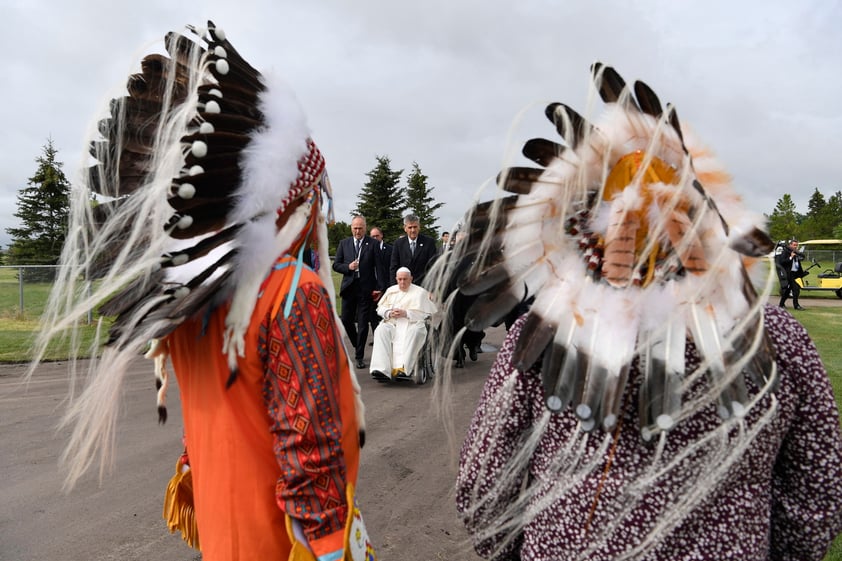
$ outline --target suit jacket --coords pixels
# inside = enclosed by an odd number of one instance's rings
[[[389,270],[389,286],[396,284],[395,276],[398,268],[404,266],[409,268],[413,277],[413,284],[421,285],[429,263],[437,255],[437,246],[435,240],[423,234],[419,234],[416,240],[416,249],[414,255],[410,249],[408,236],[403,236],[394,242]]]
[[[341,240],[337,248],[332,267],[334,271],[343,275],[340,287],[340,296],[345,297],[345,292],[353,283],[356,277],[364,294],[369,294],[375,290],[385,290],[387,285],[384,279],[379,279],[376,270],[382,267],[379,246],[378,242],[369,236],[364,236],[361,241],[361,246],[359,258],[359,277],[355,276],[356,272],[349,269],[349,264],[357,258],[355,247],[355,239],[351,237]]]
[[[790,256],[792,252],[789,247],[785,247],[782,252],[775,259],[778,276],[782,286],[783,287],[787,286],[790,280],[807,276],[801,265],[801,261],[804,255],[796,252],[796,256],[792,259]],[[797,271],[792,271],[793,261],[797,261]]]
[[[394,281],[394,278],[389,276],[390,270],[391,258],[393,251],[393,245],[383,242],[382,246],[379,250],[380,254],[380,266],[377,271],[378,281],[385,287],[391,286],[390,281]]]

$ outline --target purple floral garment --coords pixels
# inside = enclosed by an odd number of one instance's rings
[[[821,560],[834,537],[842,530],[842,449],[838,413],[829,380],[816,349],[801,325],[784,310],[766,306],[764,322],[776,349],[781,381],[775,395],[781,405],[775,418],[766,426],[746,454],[728,472],[720,487],[642,558],[655,561],[704,560],[754,560],[797,561]],[[463,447],[457,489],[457,506],[470,533],[475,534],[519,493],[524,479],[531,484],[547,480],[548,465],[578,423],[570,410],[554,415],[529,464],[528,473],[515,474],[491,504],[466,514],[486,497],[501,470],[544,409],[542,384],[537,368],[521,373],[511,365],[512,352],[523,325],[523,317],[512,328],[492,368]],[[599,509],[602,501],[594,501],[605,462],[575,491],[556,500],[524,528],[514,541],[500,550],[500,536],[474,542],[478,554],[500,560],[558,561],[577,558],[589,540],[584,527],[610,523],[612,512]],[[635,362],[624,402],[622,427],[607,478],[601,484],[600,497],[609,497],[628,482],[623,476],[634,473],[651,455],[654,447],[645,445],[638,434],[637,395],[639,372]],[[609,540],[587,559],[613,561],[651,525],[673,482],[668,478],[664,486],[653,491],[633,509],[630,521],[619,526]],[[719,422],[712,404],[669,432],[665,454],[674,452]],[[505,419],[503,435],[493,440],[479,436],[484,420]],[[515,377],[515,398],[504,405],[493,405],[493,397],[510,377]],[[693,344],[688,344],[686,355],[688,370],[700,364]],[[466,451],[477,446],[481,453],[472,456]],[[769,396],[759,409],[768,410]]]

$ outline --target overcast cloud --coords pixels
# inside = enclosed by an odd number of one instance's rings
[[[390,156],[393,169],[408,170],[417,161],[434,189],[433,195],[445,204],[437,226],[448,230],[475,196],[480,185],[498,171],[508,153],[532,136],[552,136],[552,127],[543,121],[543,104],[555,100],[585,110],[590,64],[597,59],[613,66],[628,80],[645,80],[723,160],[752,210],[769,213],[783,193],[791,193],[802,213],[815,187],[828,195],[842,188],[842,113],[838,99],[842,90],[842,7],[835,1],[672,1],[426,0],[422,2],[375,0],[241,0],[237,1],[107,0],[57,1],[1,0],[3,53],[0,113],[5,132],[0,153],[0,246],[10,243],[5,229],[16,225],[16,195],[36,169],[35,159],[50,136],[70,178],[76,174],[82,157],[86,133],[106,98],[119,93],[128,74],[137,70],[140,56],[168,31],[214,19],[242,55],[260,70],[280,73],[295,90],[306,111],[315,141],[324,153],[336,195],[337,220],[347,220],[377,155]],[[519,112],[528,108],[519,130],[511,129]]]

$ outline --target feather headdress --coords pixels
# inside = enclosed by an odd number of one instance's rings
[[[514,545],[524,527],[546,515],[555,500],[577,496],[583,483],[602,477],[596,471],[605,462],[607,474],[626,408],[637,405],[642,468],[626,486],[596,498],[610,523],[605,527],[580,529],[587,538],[582,560],[627,525],[636,528],[638,507],[657,512],[651,527],[637,535],[627,555],[614,558],[638,559],[709,495],[775,412],[760,405],[775,387],[777,373],[773,348],[763,325],[763,296],[758,295],[746,268],[768,254],[774,244],[758,227],[762,218],[746,211],[720,164],[681,125],[674,107],[664,104],[643,81],[628,85],[613,68],[597,63],[592,67],[593,89],[606,105],[603,112],[591,121],[562,103],[551,103],[544,112],[561,139],[529,139],[522,154],[538,166],[508,167],[497,176],[498,192],[493,200],[476,204],[465,216],[448,257],[437,262],[429,275],[433,290],[445,305],[444,323],[433,333],[439,356],[452,356],[460,338],[448,325],[454,305],[468,303],[465,328],[479,331],[499,323],[518,303],[532,301],[513,349],[512,364],[523,376],[508,375],[484,395],[484,410],[471,427],[471,441],[461,451],[469,470],[458,483],[471,509],[462,515],[476,524],[475,543],[496,542],[501,549]],[[710,431],[697,433],[680,453],[665,453],[670,432],[704,408],[713,415]],[[525,403],[520,382],[534,372],[540,372],[544,404]],[[506,414],[530,416],[529,433],[512,436]],[[447,395],[452,360],[441,360],[436,390]],[[495,441],[513,455],[504,459],[483,455]],[[672,494],[662,505],[645,502],[653,488]],[[545,473],[558,476],[528,479],[535,461]],[[700,362],[686,352],[688,338],[698,351]],[[627,387],[640,388],[630,397]],[[766,275],[766,292],[773,277]]]
[[[154,341],[167,335],[185,320],[229,299],[231,304],[226,317],[225,349],[232,372],[229,384],[236,379],[237,357],[244,355],[243,340],[261,283],[278,257],[285,253],[297,254],[311,240],[317,240],[322,262],[328,261],[324,203],[331,215],[331,192],[322,155],[311,139],[303,111],[291,90],[277,77],[262,75],[237,53],[221,29],[209,21],[206,29],[187,27],[187,33],[168,33],[165,38],[165,54],[151,54],[142,59],[140,72],[129,77],[125,95],[108,103],[108,116],[100,121],[89,153],[96,159],[72,194],[71,221],[57,281],[49,302],[35,364],[52,338],[75,326],[92,308],[113,319],[101,359],[92,361],[90,380],[83,394],[72,404],[66,421],[75,426],[65,459],[72,460],[71,482],[87,467],[96,449],[110,450],[118,392],[127,362]],[[335,309],[335,297],[328,267],[319,271]],[[156,369],[163,378],[164,348],[153,348],[149,356],[157,356]]]
[[[518,302],[535,297],[514,356],[519,370],[540,362],[549,410],[573,407],[585,430],[613,428],[632,359],[639,356],[645,364],[646,379],[639,423],[645,440],[673,426],[688,411],[681,408],[685,333],[689,332],[707,362],[705,370],[719,389],[720,416],[742,415],[747,402],[743,371],[763,386],[774,376],[773,355],[761,325],[758,297],[745,268],[744,258],[764,257],[773,247],[770,238],[755,226],[758,218],[745,211],[719,164],[683,131],[674,108],[663,104],[643,81],[628,87],[614,69],[597,63],[592,69],[595,86],[607,108],[598,121],[591,123],[565,104],[552,103],[545,113],[562,139],[559,143],[537,137],[525,143],[522,153],[541,167],[510,167],[497,177],[502,197],[475,206],[464,219],[464,237],[448,264],[437,270],[443,300],[457,293],[474,300],[466,316],[466,327],[479,331],[499,322]]]

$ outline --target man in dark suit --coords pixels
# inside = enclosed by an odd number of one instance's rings
[[[365,368],[364,355],[370,318],[374,302],[386,287],[385,279],[378,279],[377,269],[381,269],[379,244],[365,234],[366,226],[365,217],[355,215],[351,222],[352,236],[341,241],[338,246],[332,267],[334,271],[343,275],[340,287],[340,295],[342,304],[341,319],[349,338],[355,348],[355,360],[357,368]]]
[[[380,265],[376,271],[378,282],[387,287],[389,286],[389,269],[392,252],[392,245],[387,243],[383,239],[383,235],[381,230],[376,226],[371,228],[370,235],[379,251],[379,261]],[[381,317],[376,313],[377,301],[371,306],[370,323],[371,331],[373,332],[379,324]]]
[[[800,293],[800,287],[796,280],[805,276],[806,272],[802,269],[801,262],[804,255],[798,252],[798,240],[790,240],[788,245],[775,259],[779,277],[782,285],[781,295],[779,306],[784,309],[786,300],[791,292],[794,307],[797,311],[805,309],[800,306],[798,300]]]
[[[391,256],[389,276],[389,285],[394,285],[397,271],[400,267],[406,267],[410,269],[414,284],[421,285],[427,270],[428,263],[437,255],[437,246],[435,240],[420,233],[420,219],[414,215],[407,215],[404,219],[404,230],[407,235],[395,241]]]

